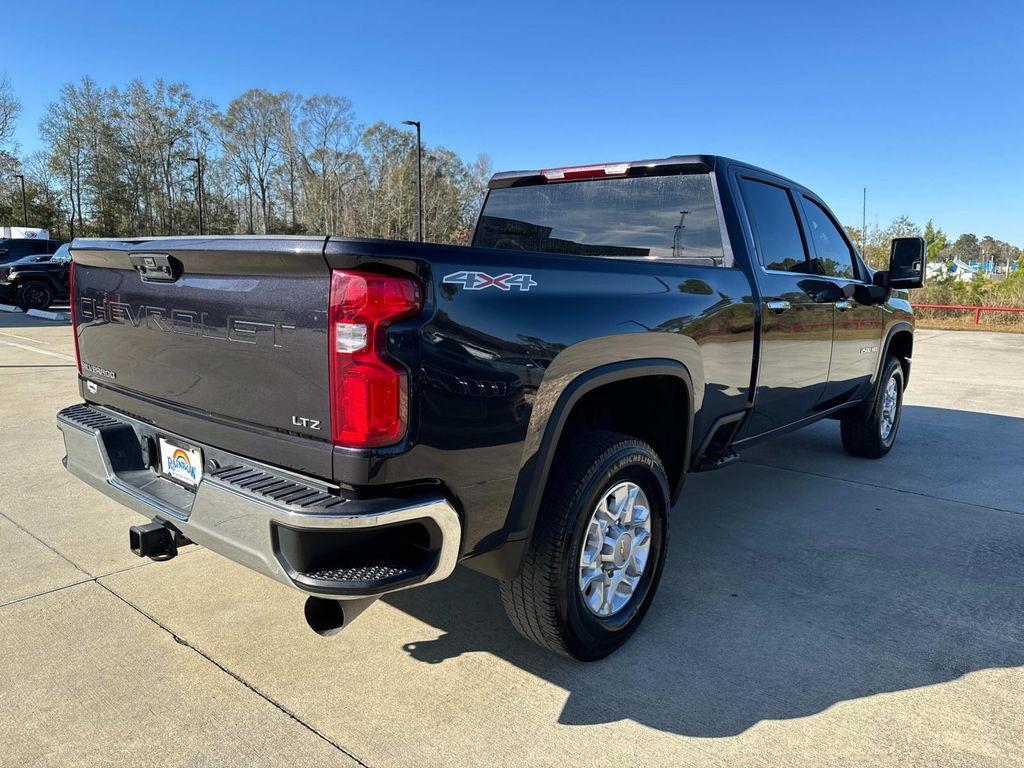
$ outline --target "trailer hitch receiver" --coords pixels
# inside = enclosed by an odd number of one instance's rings
[[[191,542],[179,532],[165,523],[157,520],[143,525],[131,526],[129,530],[129,545],[132,553],[140,557],[148,557],[154,560],[167,560],[176,556],[178,547]]]

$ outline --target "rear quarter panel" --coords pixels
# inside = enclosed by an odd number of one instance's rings
[[[379,462],[358,452],[336,449],[336,473],[340,481],[402,482],[419,478],[442,478],[466,510],[464,553],[478,553],[501,544],[509,533],[507,518],[520,469],[533,459],[552,409],[574,378],[605,364],[633,360],[667,360],[685,364],[693,380],[698,409],[693,432],[699,436],[718,415],[746,407],[753,351],[753,306],[748,279],[739,269],[675,265],[663,262],[590,258],[475,248],[394,244],[392,256],[404,260],[403,267],[419,273],[429,287],[422,320],[392,329],[392,354],[414,371],[410,399],[412,432],[402,452]],[[443,279],[463,272],[530,276],[517,282],[530,288],[487,286],[474,291]],[[376,258],[359,244],[339,240],[328,244],[327,260],[333,267],[365,266]]]

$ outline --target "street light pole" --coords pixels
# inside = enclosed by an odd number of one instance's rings
[[[24,228],[29,226],[28,222],[27,201],[26,193],[25,178],[23,174],[15,174],[16,177],[20,179],[21,185]]]
[[[865,252],[866,238],[867,234],[866,229],[866,186],[863,189],[862,216],[861,245],[861,255],[864,256]]]
[[[203,218],[203,194],[202,173],[201,158],[198,156],[185,159],[196,163],[197,171],[197,195],[196,193],[198,212],[198,234],[201,235],[204,233]]]
[[[421,125],[420,121],[404,120],[403,124],[411,126],[415,126],[417,138],[417,171],[418,193],[418,210],[419,214],[418,221],[418,241],[424,242],[424,220],[423,197],[422,172],[422,154],[421,131]]]

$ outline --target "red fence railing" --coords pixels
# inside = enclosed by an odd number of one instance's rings
[[[973,306],[963,305],[920,304],[914,303],[911,306],[916,309],[926,309],[963,310],[969,310],[974,312],[974,324],[979,325],[982,311],[986,311],[1020,313],[1024,313],[1024,307]]]

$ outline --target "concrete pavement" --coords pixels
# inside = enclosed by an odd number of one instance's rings
[[[196,547],[167,563],[140,561],[127,551],[125,528],[140,519],[71,478],[60,465],[63,447],[52,416],[76,398],[71,340],[66,325],[0,314],[0,467],[0,764],[7,765],[552,765],[1024,765],[1024,513],[1020,461],[1024,453],[1024,335],[920,331],[899,442],[890,456],[876,463],[842,453],[836,422],[826,422],[750,451],[733,468],[691,477],[672,520],[671,548],[662,587],[643,627],[620,653],[594,665],[575,664],[547,654],[518,637],[504,619],[492,581],[462,568],[447,582],[387,597],[338,637],[325,641],[304,628],[300,595]]]

